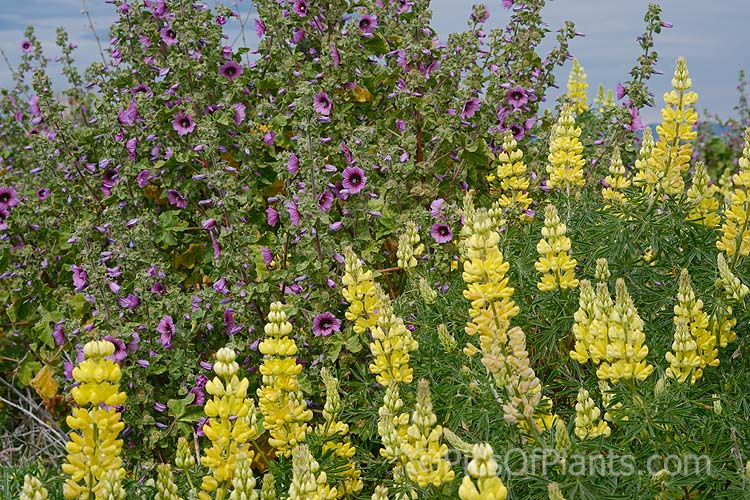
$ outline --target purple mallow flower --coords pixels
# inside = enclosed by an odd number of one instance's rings
[[[435,223],[431,228],[430,232],[435,241],[439,243],[446,243],[452,240],[453,235],[451,229],[447,224],[441,223]]]
[[[112,343],[115,347],[114,353],[106,358],[111,360],[116,363],[122,362],[127,356],[127,348],[124,342],[120,339],[114,337],[110,335],[106,335],[103,339],[108,341]]]
[[[465,120],[472,118],[477,111],[479,110],[480,106],[480,102],[478,98],[472,98],[465,102],[462,109],[461,116],[462,119]]]
[[[0,208],[5,209],[13,208],[18,205],[18,199],[16,191],[13,187],[0,187]]]
[[[359,167],[350,167],[345,168],[342,174],[342,184],[349,194],[356,194],[363,190],[366,184],[367,178],[364,171]]]
[[[79,266],[74,264],[70,266],[73,273],[73,283],[75,292],[79,292],[83,290],[86,286],[88,276],[87,273],[82,266]]]
[[[527,90],[522,87],[518,86],[509,89],[507,95],[506,99],[507,103],[511,105],[514,109],[518,109],[527,104],[530,100],[530,96],[527,92]]]
[[[172,339],[175,332],[175,328],[172,316],[166,315],[160,321],[156,329],[159,334],[160,332],[160,342],[166,349],[170,349],[172,345]]]
[[[293,11],[298,15],[302,17],[306,17],[308,13],[308,8],[306,0],[295,0],[293,6]]]
[[[120,109],[118,113],[118,121],[121,125],[125,126],[129,126],[133,125],[137,116],[137,110],[135,101],[131,99],[128,109]]]
[[[225,77],[229,82],[238,77],[242,74],[243,70],[241,65],[234,61],[228,61],[219,68],[219,73]]]
[[[327,116],[330,114],[332,107],[332,102],[329,96],[324,92],[320,92],[314,96],[313,101],[313,107],[316,112],[323,115]]]
[[[32,50],[33,46],[30,40],[26,39],[25,39],[21,42],[20,46],[23,51],[28,52]]]
[[[341,321],[335,317],[331,312],[324,312],[316,316],[313,321],[313,325],[312,329],[315,336],[328,336],[335,332],[340,332]]]
[[[171,27],[167,26],[160,30],[160,36],[162,41],[168,46],[172,46],[177,44],[177,34],[173,31]]]
[[[140,299],[136,296],[132,294],[127,294],[126,296],[117,298],[121,307],[132,310],[140,305]]]
[[[361,16],[358,25],[361,32],[366,35],[371,35],[374,30],[378,27],[378,23],[377,16],[373,15],[366,14]]]
[[[174,115],[172,123],[175,131],[181,136],[191,133],[195,128],[195,123],[190,115],[184,112],[179,112]]]

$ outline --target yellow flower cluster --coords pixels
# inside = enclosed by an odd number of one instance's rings
[[[702,377],[704,369],[708,366],[718,366],[719,362],[716,346],[716,337],[708,330],[709,320],[707,313],[703,309],[703,302],[695,297],[687,269],[683,269],[679,278],[678,303],[674,308],[674,322],[676,327],[672,347],[672,352],[667,352],[665,356],[670,365],[666,372],[666,376],[677,379],[681,383],[685,382],[690,375],[693,384]]]
[[[648,352],[648,348],[645,344],[645,335],[642,330],[643,323],[627,290],[624,280],[620,277],[616,282],[616,298],[614,306],[608,319],[607,332],[608,342],[606,348],[604,360],[597,370],[597,376],[603,380],[608,379],[614,383],[622,379],[636,379],[643,382],[652,372],[654,367],[644,360]]]
[[[721,227],[721,237],[716,244],[717,248],[729,257],[746,256],[750,255],[750,127],[745,132],[745,141],[742,155],[739,160],[739,171],[732,176],[734,188],[729,197],[729,205],[724,212],[724,220]]]
[[[568,88],[568,96],[577,114],[580,114],[588,110],[586,91],[588,89],[588,85],[586,82],[586,75],[583,68],[577,59],[573,59],[573,65],[569,77],[567,86]]]
[[[268,443],[284,456],[289,456],[295,446],[306,441],[308,429],[307,423],[312,419],[312,412],[307,408],[298,379],[303,367],[296,360],[297,347],[295,341],[289,337],[293,329],[280,302],[271,303],[264,330],[266,337],[259,345],[259,351],[264,355],[263,362],[259,368],[262,378],[262,385],[257,389],[258,403],[264,418],[263,426],[269,433]]]
[[[275,478],[272,473],[266,473],[263,478],[260,494],[260,500],[277,500],[277,495],[275,483]]]
[[[419,291],[421,296],[425,303],[431,305],[435,303],[438,295],[435,289],[426,278],[422,277],[419,282]]]
[[[612,431],[606,421],[600,419],[601,411],[597,406],[586,389],[580,387],[577,397],[577,402],[575,406],[576,415],[575,420],[575,434],[580,439],[592,439],[601,436],[609,437]]]
[[[436,424],[437,418],[433,411],[428,381],[421,379],[418,384],[416,405],[407,432],[407,436],[402,448],[407,461],[406,470],[409,479],[421,488],[425,488],[429,485],[437,487],[444,483],[450,483],[455,478],[450,463],[446,458],[448,450],[447,445],[439,443],[442,436],[442,427]]]
[[[110,359],[104,359],[114,353],[115,345],[108,341],[90,341],[84,347],[85,360],[74,368],[72,373],[73,377],[79,384],[71,392],[77,406],[66,420],[71,429],[70,440],[66,445],[68,454],[61,468],[70,478],[66,479],[63,489],[64,498],[88,499],[105,494],[105,489],[118,496],[121,489],[120,482],[125,473],[120,456],[123,441],[117,437],[124,427],[116,407],[124,404],[126,397],[125,393],[119,391],[120,367]],[[105,484],[105,475],[110,480]]]
[[[548,494],[549,500],[566,500],[562,492],[558,483],[554,482],[550,482],[548,485]]]
[[[650,127],[646,127],[643,132],[643,136],[641,140],[641,146],[639,150],[638,156],[635,162],[636,172],[633,178],[633,184],[640,187],[643,192],[648,194],[652,193],[657,181],[657,176],[652,163],[651,159],[655,145],[654,139]]]
[[[687,190],[687,199],[690,207],[690,211],[685,220],[695,222],[712,228],[717,226],[720,222],[720,218],[718,214],[719,202],[716,196],[720,188],[713,184],[703,162],[697,162],[695,168],[692,186]]]
[[[375,375],[378,383],[385,387],[395,384],[409,384],[413,379],[413,371],[409,364],[410,358],[410,353],[417,350],[418,344],[404,324],[403,320],[394,313],[390,299],[379,286],[375,285],[376,293],[379,299],[380,308],[377,320],[377,326],[371,329],[372,341],[369,345],[373,360],[369,366],[370,372]]]
[[[570,358],[581,364],[585,364],[589,359],[589,349],[594,340],[594,333],[592,328],[592,324],[594,320],[596,296],[589,280],[580,280],[579,308],[574,314],[574,318],[575,322],[572,328],[575,340],[574,350],[569,351]]]
[[[404,404],[400,397],[399,385],[395,384],[388,387],[384,396],[384,401],[378,411],[379,418],[378,423],[378,433],[381,438],[382,446],[379,452],[381,456],[392,462],[397,461],[401,461],[403,457],[402,445],[406,437],[406,433],[409,421],[409,414],[403,411]]]
[[[604,87],[601,83],[598,88],[597,95],[594,100],[594,102],[599,108],[601,112],[605,112],[613,109],[616,105],[613,92],[611,88],[606,91],[606,97]]]
[[[519,219],[523,222],[532,218],[526,213],[533,201],[528,193],[529,185],[529,179],[527,173],[527,167],[523,159],[523,151],[518,148],[517,142],[510,131],[506,131],[503,138],[502,151],[498,156],[498,165],[495,173],[489,175],[488,180],[495,183],[499,189],[499,197],[493,205],[493,215],[496,225],[507,215],[515,219]]]
[[[157,467],[156,494],[153,500],[181,500],[178,494],[178,488],[174,481],[173,475],[169,464],[159,464]]]
[[[620,148],[616,147],[612,156],[609,169],[609,174],[604,180],[606,187],[602,189],[602,196],[604,200],[620,204],[627,202],[627,198],[623,192],[624,189],[630,186],[631,182],[625,175],[625,169],[621,157]]]
[[[375,489],[371,497],[371,500],[389,500],[388,493],[388,488],[379,484]]]
[[[559,188],[569,193],[575,188],[582,188],[585,184],[583,168],[585,163],[583,156],[583,146],[579,139],[581,132],[580,127],[576,127],[574,115],[570,105],[565,105],[561,110],[557,123],[553,126],[546,170],[549,175],[547,186],[551,188]]]
[[[315,460],[306,444],[302,444],[295,447],[292,454],[293,465],[292,466],[292,479],[289,489],[289,500],[334,500],[337,496],[337,488],[327,485],[327,475],[324,471],[320,471],[320,467],[317,461]]]
[[[723,254],[720,253],[717,257],[717,265],[719,273],[718,283],[719,287],[727,297],[736,301],[742,301],[748,294],[750,290],[732,271],[729,267]]]
[[[252,459],[244,452],[237,453],[236,464],[236,468],[232,483],[233,487],[228,500],[258,500],[258,495],[255,489],[256,482],[251,467],[251,463]]]
[[[345,495],[355,495],[363,489],[363,483],[360,479],[361,472],[351,460],[357,451],[347,437],[350,427],[337,419],[340,409],[339,382],[325,366],[321,371],[321,376],[326,389],[326,401],[322,412],[326,422],[317,428],[325,441],[322,449],[323,455],[331,451],[335,456],[349,461],[348,468],[342,473],[346,478],[341,488],[337,488],[339,499]]]
[[[227,347],[218,350],[215,356],[216,360],[213,367],[216,376],[206,384],[206,390],[212,397],[205,402],[204,412],[208,418],[202,429],[205,436],[211,441],[211,446],[203,451],[200,461],[210,472],[203,477],[199,496],[200,500],[209,500],[214,493],[217,498],[224,498],[231,485],[235,473],[237,454],[242,452],[247,453],[248,459],[252,462],[253,452],[249,447],[249,442],[257,436],[257,420],[255,402],[247,393],[249,382],[246,377],[238,378],[239,367],[234,350]]]
[[[466,258],[462,275],[467,287],[463,296],[471,302],[469,312],[470,320],[464,330],[469,336],[479,335],[479,343],[482,354],[482,363],[494,378],[498,387],[505,388],[508,394],[507,402],[504,407],[506,421],[524,426],[539,427],[539,423],[534,419],[537,407],[541,400],[541,385],[529,363],[528,354],[525,348],[525,335],[519,327],[510,328],[510,320],[519,313],[519,308],[512,299],[514,289],[508,286],[507,272],[510,264],[505,262],[498,247],[499,236],[492,223],[489,213],[482,208],[473,213],[471,228],[466,229]],[[470,356],[478,350],[471,343],[463,351]]]
[[[656,129],[659,136],[658,140],[649,159],[649,165],[657,178],[645,180],[650,184],[657,184],[661,191],[670,196],[676,196],[683,193],[685,185],[683,175],[687,172],[692,155],[692,146],[688,143],[696,138],[697,132],[692,129],[698,118],[697,112],[692,106],[697,102],[698,96],[695,92],[689,91],[692,85],[685,59],[680,57],[677,62],[672,84],[674,90],[664,94],[665,106],[662,110],[662,123]]]
[[[463,479],[459,488],[458,495],[461,500],[506,500],[508,492],[507,489],[498,475],[498,465],[494,458],[494,452],[491,446],[486,443],[480,443],[474,445],[472,449],[472,459],[469,463],[466,470],[467,474]]]
[[[424,251],[424,244],[420,243],[420,238],[415,224],[411,221],[407,222],[405,232],[399,235],[397,252],[398,266],[406,270],[417,267],[418,262],[416,258],[422,255]]]
[[[342,279],[343,286],[342,291],[343,297],[349,304],[345,315],[348,320],[354,322],[354,331],[359,334],[368,333],[377,323],[378,311],[380,307],[379,298],[376,292],[371,270],[365,271],[358,257],[351,248],[347,247],[344,252],[345,262],[345,273]]]
[[[24,476],[24,482],[19,499],[22,500],[48,500],[48,492],[39,479],[32,475],[26,474]]]
[[[562,289],[576,288],[579,283],[575,276],[574,269],[578,262],[570,256],[571,246],[571,240],[566,236],[567,226],[560,221],[557,209],[554,205],[548,205],[545,209],[545,221],[542,230],[542,238],[537,245],[537,250],[540,255],[539,259],[534,265],[537,271],[542,274],[541,278],[537,286],[540,291],[554,291],[558,286]]]

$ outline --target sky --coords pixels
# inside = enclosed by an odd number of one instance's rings
[[[750,74],[750,0],[661,0],[662,18],[675,26],[656,35],[655,48],[659,55],[657,66],[665,75],[655,75],[648,86],[656,96],[657,108],[662,105],[661,95],[668,90],[677,57],[686,56],[694,89],[699,95],[698,109],[701,116],[706,108],[724,118],[735,115],[733,108],[739,99],[736,88],[740,68]],[[614,88],[617,82],[627,80],[629,71],[641,51],[636,39],[644,30],[643,18],[648,4],[648,0],[549,0],[543,11],[543,17],[553,31],[569,19],[575,22],[577,30],[587,36],[574,39],[570,47],[573,54],[584,67],[589,85],[589,101],[593,99],[600,83],[607,88]],[[106,48],[108,27],[115,18],[114,7],[103,0],[0,0],[0,47],[12,65],[17,64],[26,26],[32,24],[49,57],[56,57],[60,53],[55,44],[55,29],[61,25],[68,31],[71,42],[78,44],[76,58],[82,68],[100,58],[97,42],[81,9],[88,8],[96,32]],[[470,0],[432,0],[433,26],[442,40],[446,40],[449,33],[465,29],[474,2]],[[486,29],[505,26],[510,14],[502,8],[499,0],[488,0],[491,15]],[[550,93],[552,99],[564,90],[570,68],[570,62],[556,73],[561,90]],[[4,61],[0,61],[0,88],[11,85],[10,73]],[[659,122],[659,109],[645,109],[641,113],[646,123]],[[239,10],[253,18],[251,0],[239,0]],[[248,45],[253,48],[258,42],[251,28],[247,34]],[[238,26],[229,24],[231,39],[238,33]],[[61,68],[52,62],[49,72],[58,74]],[[62,78],[53,76],[53,83],[61,90]],[[542,46],[549,49],[551,43]]]

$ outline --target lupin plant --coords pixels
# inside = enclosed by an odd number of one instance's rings
[[[611,433],[611,429],[606,421],[600,419],[601,411],[597,406],[586,389],[580,388],[578,392],[575,408],[576,412],[575,425],[575,434],[580,439],[593,439],[600,436],[608,437]]]
[[[602,195],[603,199],[612,203],[621,204],[627,202],[627,197],[622,191],[630,186],[631,182],[625,175],[625,168],[622,161],[619,147],[615,147],[610,163],[609,170],[609,175],[605,177],[603,182],[605,186],[602,190]]]
[[[494,185],[499,197],[493,205],[493,217],[497,226],[501,226],[503,221],[506,217],[523,221],[529,220],[530,216],[528,211],[533,201],[529,194],[529,181],[527,167],[523,159],[523,152],[518,146],[517,142],[510,131],[506,131],[503,137],[502,152],[498,155],[496,171],[487,176],[488,181]]]
[[[63,492],[66,498],[82,500],[105,494],[105,490],[116,496],[121,488],[120,483],[125,474],[120,455],[123,442],[118,436],[124,428],[120,413],[117,408],[125,403],[126,394],[119,389],[121,374],[120,367],[109,358],[115,351],[114,343],[104,340],[92,340],[83,347],[85,359],[73,369],[72,376],[80,384],[72,389],[71,394],[76,404],[71,415],[65,420],[71,429],[70,440],[66,445],[68,454],[61,468],[69,477],[65,482]]]
[[[536,287],[543,292],[555,291],[558,287],[565,290],[577,287],[579,282],[575,277],[575,268],[577,261],[571,257],[571,240],[566,235],[567,227],[561,221],[555,206],[550,204],[545,207],[544,227],[542,229],[542,238],[537,244],[537,251],[540,255],[539,260],[533,265],[542,276]]]
[[[424,253],[424,244],[420,243],[420,238],[415,224],[411,221],[407,223],[405,231],[399,237],[397,254],[399,267],[407,270],[416,267],[418,263],[416,259]]]
[[[583,168],[586,162],[583,156],[583,146],[579,139],[581,132],[581,128],[576,126],[575,117],[572,106],[567,104],[562,107],[556,123],[553,127],[549,148],[548,163],[546,170],[549,176],[547,187],[560,189],[569,195],[585,185],[584,172]]]
[[[677,61],[672,82],[673,91],[664,94],[665,107],[661,110],[663,120],[656,130],[659,138],[654,147],[649,162],[655,177],[645,181],[649,184],[656,187],[666,195],[673,196],[683,193],[685,184],[683,175],[688,171],[692,154],[691,142],[696,138],[696,133],[692,128],[699,118],[693,106],[698,101],[698,96],[696,92],[689,90],[692,86],[692,81],[689,75],[685,58],[680,57]]]
[[[695,170],[691,187],[687,191],[687,202],[691,207],[686,220],[705,225],[709,227],[714,227],[718,225],[720,221],[720,217],[718,212],[719,206],[719,201],[716,196],[719,190],[710,178],[703,162],[697,162],[695,166]]]
[[[732,259],[735,264],[739,258],[750,255],[750,127],[745,132],[744,141],[744,148],[738,161],[739,169],[732,177],[734,188],[730,195],[729,204],[724,213],[724,218],[721,228],[721,237],[717,240],[716,247]]]
[[[259,351],[264,355],[263,362],[259,369],[263,384],[257,389],[258,405],[264,418],[263,425],[269,434],[268,443],[275,448],[278,454],[289,456],[297,445],[306,442],[309,429],[308,423],[312,418],[312,414],[303,398],[298,377],[303,367],[296,361],[297,346],[291,335],[293,328],[286,315],[281,302],[275,302],[271,304],[265,328],[266,337],[258,346]]]
[[[579,115],[588,110],[588,105],[586,92],[588,88],[588,84],[586,82],[586,75],[583,68],[579,63],[578,59],[574,58],[569,76],[567,85],[568,91],[568,97],[571,101],[574,112]]]
[[[507,489],[498,475],[499,469],[498,465],[493,456],[494,452],[492,447],[487,443],[480,443],[473,446],[471,454],[472,458],[467,467],[467,474],[463,479],[458,491],[459,498],[462,500],[506,500],[508,493]]]
[[[22,490],[20,494],[20,500],[48,500],[48,491],[44,486],[39,479],[32,475],[26,474],[24,477],[24,481]]]
[[[246,453],[246,459],[252,461],[255,456],[249,442],[258,436],[255,402],[248,395],[249,380],[245,377],[238,378],[239,366],[236,360],[236,354],[232,348],[222,347],[216,354],[216,360],[213,367],[216,376],[206,384],[206,391],[213,397],[206,401],[204,411],[208,419],[202,427],[203,434],[209,439],[212,446],[205,448],[200,463],[209,469],[209,473],[203,477],[199,496],[200,500],[208,500],[214,497],[218,500],[225,499],[232,486],[232,482],[236,469],[236,462],[238,453]]]

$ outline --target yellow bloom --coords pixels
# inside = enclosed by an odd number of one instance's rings
[[[294,448],[292,455],[293,462],[292,469],[292,480],[289,489],[289,500],[331,500],[335,498],[337,493],[336,488],[331,488],[327,483],[327,476],[324,471],[320,471],[320,467],[318,463],[313,457],[307,445],[302,444]]]
[[[406,270],[417,267],[418,263],[416,257],[421,256],[424,251],[424,245],[420,243],[420,238],[415,224],[411,221],[407,222],[405,232],[399,235],[397,252],[398,266]]]
[[[573,66],[568,78],[568,96],[570,99],[577,114],[580,114],[588,110],[586,91],[588,89],[588,85],[586,82],[586,75],[582,67],[577,59],[573,59]]]
[[[575,434],[580,439],[592,439],[601,436],[608,437],[611,433],[611,429],[605,420],[599,420],[601,413],[600,409],[598,408],[586,389],[580,387],[577,397],[575,425]]]
[[[549,175],[548,188],[559,188],[570,193],[575,188],[582,188],[585,184],[583,168],[585,161],[582,155],[583,147],[579,139],[581,132],[580,127],[576,127],[574,116],[570,105],[564,105],[561,111],[557,123],[553,126],[546,170]]]
[[[607,186],[602,189],[602,197],[608,201],[622,204],[626,202],[627,198],[623,192],[624,189],[630,186],[630,181],[625,175],[625,168],[621,159],[620,148],[616,147],[612,157],[609,169],[609,174],[604,180]]]
[[[651,158],[655,144],[653,136],[650,127],[645,127],[638,156],[635,162],[636,173],[633,179],[633,184],[639,186],[644,193],[651,193],[658,181],[657,175],[651,162]]]
[[[472,454],[472,459],[469,463],[466,470],[467,474],[463,479],[459,488],[458,495],[461,500],[506,500],[508,492],[502,481],[498,476],[498,465],[493,456],[494,452],[491,446],[487,442],[473,445]]]
[[[342,279],[343,286],[342,295],[349,305],[345,315],[348,320],[354,322],[354,332],[361,334],[368,332],[377,324],[377,318],[380,307],[379,299],[376,292],[371,270],[365,271],[359,259],[350,246],[344,250],[345,262],[345,273]]]
[[[208,419],[203,428],[203,433],[211,442],[211,446],[205,449],[200,459],[202,465],[209,469],[209,474],[202,478],[201,493],[205,499],[210,492],[216,492],[217,498],[223,498],[230,489],[236,470],[236,462],[238,453],[245,453],[248,460],[252,461],[255,453],[250,449],[249,442],[257,437],[257,421],[255,401],[246,394],[250,383],[247,378],[238,379],[239,368],[234,350],[224,347],[217,351],[213,369],[217,376],[206,384],[206,390],[212,397],[205,402],[204,411]],[[183,456],[183,465],[191,460]]]
[[[39,479],[38,479],[32,475],[26,474],[24,477],[24,482],[20,496],[20,500],[48,500],[48,492]]]
[[[687,192],[687,198],[691,208],[686,220],[704,225],[710,227],[716,227],[720,221],[720,218],[718,214],[719,202],[715,197],[719,187],[712,183],[707,171],[703,162],[697,162],[692,185]]]
[[[467,233],[463,278],[466,285],[463,296],[471,302],[469,312],[470,320],[464,329],[469,336],[479,335],[479,343],[482,354],[482,363],[495,380],[497,386],[505,389],[508,395],[507,402],[504,407],[506,421],[521,425],[538,426],[534,418],[541,399],[541,384],[530,366],[525,346],[525,335],[519,327],[510,328],[510,320],[518,314],[519,308],[511,298],[514,291],[508,284],[507,272],[509,268],[498,248],[499,236],[493,225],[489,213],[483,209],[477,209],[471,216],[471,227]],[[473,345],[467,345],[463,352],[469,354],[476,349]]]
[[[528,193],[529,183],[526,165],[523,160],[523,151],[518,148],[517,143],[510,131],[505,131],[503,143],[503,150],[498,156],[498,165],[496,171],[496,175],[492,175],[492,179],[498,180],[494,184],[499,193],[499,197],[493,206],[492,214],[496,225],[501,226],[500,222],[507,215],[525,222],[531,218],[526,212],[533,201]]]
[[[692,106],[698,101],[697,93],[689,91],[692,85],[685,59],[680,57],[677,62],[672,85],[674,90],[664,95],[665,106],[662,110],[662,124],[656,128],[659,138],[649,159],[649,166],[655,174],[657,184],[661,191],[670,196],[676,196],[683,193],[684,187],[683,175],[687,172],[692,154],[692,147],[689,142],[696,138],[697,132],[692,129],[698,118],[698,114]]]
[[[245,452],[241,452],[237,454],[235,474],[232,480],[232,490],[228,500],[258,500],[258,495],[255,489],[256,482],[251,467],[252,458],[249,458]]]
[[[729,202],[724,214],[724,220],[721,227],[721,237],[716,244],[717,248],[730,257],[750,255],[750,131],[749,127],[745,132],[745,141],[742,155],[739,160],[739,171],[731,177],[734,184],[734,189],[729,195]]]
[[[275,485],[275,479],[272,473],[266,473],[263,478],[260,494],[260,500],[277,500],[277,495]]]
[[[616,301],[607,326],[608,343],[606,347],[606,361],[602,362],[597,371],[597,376],[601,379],[608,379],[615,383],[622,379],[630,379],[634,378],[640,381],[644,380],[653,372],[653,366],[647,363],[644,359],[648,353],[648,348],[645,344],[645,335],[642,330],[643,323],[627,290],[624,280],[620,277],[616,283]]]
[[[263,426],[269,433],[268,441],[282,456],[289,456],[295,446],[306,441],[308,429],[307,423],[312,419],[312,412],[308,409],[303,397],[298,377],[302,370],[302,366],[296,362],[297,347],[293,339],[288,336],[292,331],[292,325],[287,319],[282,302],[275,302],[271,304],[265,327],[266,338],[259,344],[259,351],[264,354],[263,362],[259,369],[262,379],[262,385],[257,389],[258,403],[264,418]]]
[[[678,296],[678,303],[674,308],[674,322],[676,327],[671,352],[666,353],[666,359],[671,365],[666,371],[667,376],[675,378],[682,383],[692,374],[691,383],[694,383],[702,377],[703,371],[707,366],[718,366],[719,362],[716,346],[716,336],[709,331],[709,317],[703,309],[703,303],[700,299],[696,299],[687,269],[683,269],[680,276]]]
[[[124,428],[124,424],[120,419],[120,414],[113,406],[125,404],[126,394],[119,391],[119,381],[121,374],[119,366],[109,359],[103,359],[113,354],[116,346],[108,341],[90,341],[84,347],[85,360],[73,370],[73,377],[80,384],[71,391],[78,407],[73,408],[71,416],[67,417],[66,421],[71,429],[70,440],[66,445],[68,454],[62,466],[63,472],[69,476],[63,487],[63,493],[66,498],[86,499],[108,492],[118,498],[120,493],[120,481],[125,474],[120,456],[123,441],[117,437]]]
[[[593,336],[590,328],[594,318],[594,304],[596,296],[589,280],[580,280],[579,308],[574,314],[574,318],[575,322],[572,329],[575,339],[575,348],[569,352],[571,358],[581,364],[585,364],[589,358],[589,351],[590,347],[593,342]]]
[[[158,464],[157,469],[156,494],[153,500],[181,500],[178,494],[177,486],[174,481],[172,472],[169,464]]]
[[[542,291],[553,291],[559,287],[563,289],[574,288],[578,286],[578,281],[575,277],[574,268],[578,262],[570,256],[571,246],[571,241],[566,235],[566,225],[561,222],[556,208],[552,205],[548,205],[545,209],[545,224],[542,230],[542,238],[537,245],[537,250],[540,255],[539,260],[535,263],[535,267],[542,276],[537,286]]]
[[[430,485],[437,487],[444,483],[449,483],[455,478],[450,463],[446,458],[448,450],[447,445],[439,443],[442,435],[442,427],[436,424],[437,418],[433,412],[428,381],[421,379],[418,385],[416,406],[411,418],[411,423],[407,431],[407,438],[402,448],[407,459],[406,468],[407,475],[411,481],[417,483],[422,489]]]

